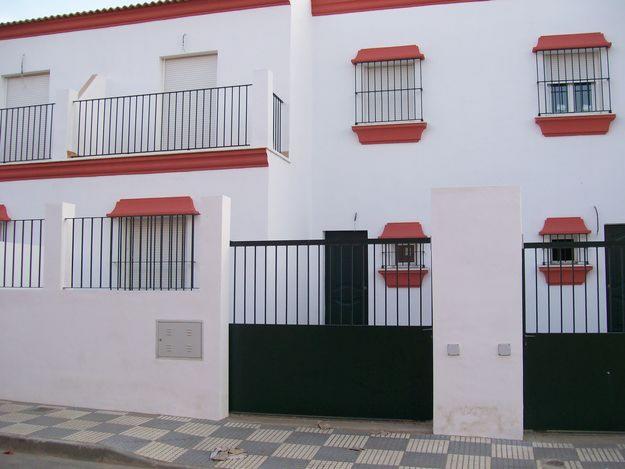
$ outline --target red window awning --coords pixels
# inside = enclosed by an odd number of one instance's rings
[[[553,218],[547,218],[542,229],[538,234],[543,235],[574,234],[588,234],[592,232],[586,227],[584,220],[580,217],[555,217]]]
[[[355,58],[351,59],[353,64],[368,62],[413,59],[418,59],[423,60],[425,57],[416,45],[407,45],[403,46],[385,47],[363,49],[359,50]]]
[[[8,221],[12,220],[11,219],[8,215],[6,208],[4,205],[0,204],[0,222]]]
[[[421,223],[417,222],[398,222],[394,223],[388,223],[386,224],[382,233],[379,238],[425,238],[426,236],[423,231]]]
[[[113,210],[106,215],[109,217],[122,217],[145,216],[176,215],[197,215],[199,214],[194,205],[192,198],[188,196],[180,197],[143,198],[131,199],[120,199],[116,204]]]
[[[597,32],[593,33],[571,34],[541,36],[538,40],[537,45],[533,48],[533,52],[549,50],[574,49],[581,48],[611,47],[611,43],[607,41],[603,33]]]

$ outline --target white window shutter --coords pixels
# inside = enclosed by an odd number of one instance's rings
[[[49,74],[27,75],[7,78],[7,83],[6,107],[14,107],[25,106],[49,103]]]
[[[217,54],[206,55],[166,59],[164,61],[164,91],[175,91],[217,87]]]

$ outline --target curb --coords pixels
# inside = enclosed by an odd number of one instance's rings
[[[187,469],[191,466],[163,462],[107,447],[80,443],[73,443],[55,440],[47,440],[0,434],[0,449],[10,449],[14,451],[35,454],[45,454],[50,456],[63,457],[70,459],[113,464],[121,464],[129,466],[162,469]]]

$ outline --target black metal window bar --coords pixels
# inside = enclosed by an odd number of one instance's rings
[[[41,288],[42,260],[42,253],[43,219],[22,219],[20,220],[0,221],[0,287],[7,288]]]
[[[231,324],[356,326],[432,326],[431,269],[427,268],[426,259],[430,253],[430,238],[404,238],[398,239],[369,239],[349,241],[310,240],[270,241],[231,241],[233,264],[233,296]],[[419,288],[415,284],[397,288],[388,286],[382,274],[399,275],[400,270],[422,274],[426,269],[430,272]],[[417,261],[393,266],[385,262],[386,254],[397,245],[414,247]]]
[[[524,330],[528,334],[551,333],[594,333],[625,332],[625,301],[611,299],[610,291],[615,292],[614,298],[620,298],[619,293],[625,291],[625,242],[581,241],[559,238],[546,242],[525,243],[523,250],[523,296]],[[577,284],[563,281],[564,277],[573,278],[577,275]],[[551,276],[560,280],[550,286],[546,279]],[[620,278],[617,284],[609,285],[612,278]]]
[[[98,156],[235,147],[248,146],[248,106],[250,85],[231,86],[211,88],[83,100],[75,101],[78,124],[76,131],[77,156]]]
[[[275,151],[282,153],[285,148],[283,148],[283,115],[284,101],[278,96],[274,92],[273,97],[273,146]]]
[[[399,243],[397,244],[383,244],[382,251],[383,266],[391,269],[398,267],[403,270],[425,268],[425,253],[424,244],[420,243]]]
[[[169,215],[167,216],[144,216],[115,218],[103,217],[85,217],[68,219],[71,242],[70,261],[69,288],[77,288],[129,290],[190,290],[195,288],[195,218],[190,215]]]
[[[566,265],[588,265],[588,255],[587,248],[579,247],[579,243],[588,241],[588,234],[554,234],[542,236],[542,242],[553,244],[557,246],[572,245],[578,247],[559,247],[543,250],[542,265],[546,266],[550,264],[558,266],[561,264]]]
[[[422,89],[422,68],[420,59],[404,59],[400,60],[365,62],[355,64],[354,78],[355,82],[355,124],[364,124],[407,121],[423,121]]]
[[[608,47],[602,47],[591,48],[565,49],[537,51],[536,56],[538,103],[538,116],[547,115],[577,113],[611,113],[611,99]]]
[[[52,131],[54,104],[29,105],[28,106],[5,108],[0,109],[0,150],[2,163],[51,159]]]

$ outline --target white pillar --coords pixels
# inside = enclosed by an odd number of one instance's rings
[[[522,439],[523,432],[522,291],[521,260],[522,238],[520,192],[518,187],[484,187],[475,188],[433,189],[432,195],[433,308],[434,314],[433,341],[434,389],[434,433],[439,434]],[[505,353],[509,345],[510,355]]]
[[[273,134],[273,75],[271,71],[267,70],[255,70],[253,76],[253,81],[251,89],[250,115],[249,126],[250,124],[250,143],[252,147],[273,148],[272,138]]]
[[[55,101],[53,122],[52,129],[52,160],[65,160],[68,156],[68,152],[75,152],[76,141],[75,140],[75,134],[77,123],[77,118],[75,115],[74,102],[77,98],[77,92],[73,90],[62,90],[57,93]]]
[[[45,219],[43,229],[43,289],[56,290],[62,289],[65,285],[69,275],[71,258],[71,237],[68,229],[68,225],[65,221],[66,218],[71,218],[75,216],[75,205],[67,203],[62,203],[58,204],[47,204],[45,207]]]
[[[227,417],[229,409],[228,392],[229,342],[229,322],[230,268],[229,257],[230,227],[230,199],[224,196],[201,198],[198,205],[199,217],[195,232],[197,237],[196,245],[198,249],[197,277],[196,282],[199,287],[201,301],[200,306],[205,313],[203,346],[207,369],[203,371],[206,375],[202,379],[207,381],[209,387],[206,399],[209,408],[207,418],[217,420]]]

